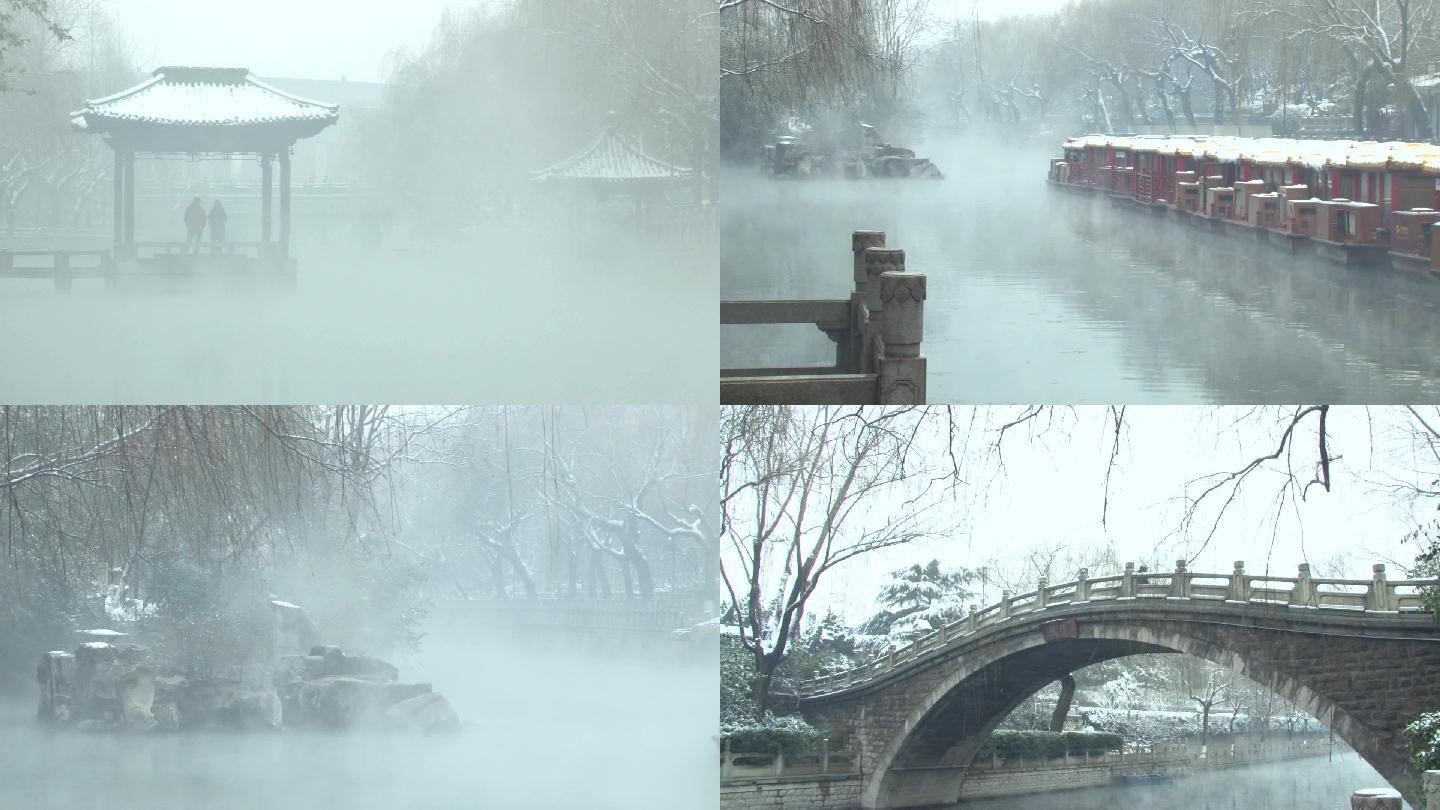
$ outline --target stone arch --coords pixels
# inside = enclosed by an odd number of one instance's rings
[[[958,802],[966,771],[976,752],[1000,721],[1024,700],[1066,672],[1103,661],[1143,653],[1180,653],[1202,658],[1246,676],[1294,702],[1332,730],[1414,804],[1418,797],[1414,774],[1381,733],[1354,719],[1332,698],[1318,693],[1302,675],[1260,654],[1244,654],[1200,621],[1137,621],[1109,618],[1081,622],[1079,633],[1072,638],[1048,639],[1039,624],[986,644],[958,657],[950,671],[919,693],[894,734],[884,743],[865,778],[861,799],[862,807],[877,810]]]

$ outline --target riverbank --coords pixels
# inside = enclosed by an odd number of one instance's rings
[[[1209,751],[1203,758],[1185,748],[1090,756],[1076,756],[1040,761],[990,761],[971,764],[960,792],[961,803],[1000,797],[1009,798],[1085,788],[1126,789],[1130,787],[1155,787],[1151,784],[1124,785],[1128,777],[1160,777],[1154,781],[1165,784],[1194,775],[1252,767],[1267,767],[1282,761],[1331,757],[1338,751],[1343,756],[1355,756],[1342,748],[1330,749],[1323,735],[1312,739],[1276,742],[1264,747],[1240,746]],[[813,773],[808,775],[774,776],[731,776],[721,781],[721,810],[852,810],[859,807],[864,776],[854,773]],[[765,755],[747,755],[752,759]],[[732,767],[721,770],[733,773]]]

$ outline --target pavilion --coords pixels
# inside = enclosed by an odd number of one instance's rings
[[[72,114],[72,126],[81,131],[102,135],[114,151],[114,237],[116,258],[138,258],[134,230],[135,191],[134,166],[138,155],[191,154],[257,155],[262,169],[261,242],[253,243],[259,260],[289,264],[291,149],[297,140],[314,135],[338,121],[338,106],[299,97],[261,82],[244,68],[188,67],[167,66],[156,69],[150,79],[111,96],[88,101],[83,109]],[[279,240],[272,240],[273,163],[279,162]],[[170,250],[174,244],[152,243]]]
[[[641,210],[649,203],[664,196],[671,189],[683,186],[694,178],[694,170],[662,161],[647,154],[619,133],[615,115],[611,113],[606,127],[587,147],[547,168],[533,172],[532,177],[538,183],[592,199],[627,197],[635,201],[637,210]]]

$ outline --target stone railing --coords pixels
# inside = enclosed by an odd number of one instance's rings
[[[1421,590],[1437,586],[1437,580],[1386,580],[1385,565],[1374,564],[1370,581],[1311,577],[1309,564],[1301,564],[1296,578],[1246,574],[1243,562],[1236,562],[1232,574],[1191,573],[1182,559],[1173,573],[1145,572],[1129,562],[1121,575],[1093,578],[1082,568],[1076,581],[1051,586],[1042,578],[1036,590],[1018,596],[1004,590],[1001,602],[982,609],[972,604],[968,615],[855,668],[801,682],[801,696],[831,693],[870,681],[984,630],[1014,619],[1065,606],[1122,600],[1164,599],[1169,607],[1178,600],[1193,603],[1198,610],[1219,603],[1240,603],[1311,609],[1337,615],[1421,613],[1426,611]]]
[[[722,325],[814,324],[837,344],[834,367],[727,369],[721,371],[721,400],[723,404],[920,404],[926,401],[926,359],[921,353],[924,302],[927,296],[926,275],[906,272],[904,250],[885,247],[885,233],[877,231],[855,231],[852,236],[854,290],[849,299],[805,300],[727,301],[721,303]]]
[[[1209,769],[1301,758],[1325,754],[1329,748],[1317,741],[1321,739],[1275,740],[1260,744],[1216,745],[1203,754],[1185,743],[1160,744],[1121,751],[1068,753],[1060,757],[1042,758],[1003,758],[998,755],[978,758],[967,767],[972,774],[1039,770],[1056,771],[1072,768],[1108,767],[1116,774],[1151,770],[1160,766],[1186,766],[1191,769]],[[830,751],[827,740],[819,752],[786,755],[782,753],[738,753],[729,751],[728,742],[722,742],[721,761],[721,779],[736,779],[771,777],[807,777],[858,772],[858,760],[852,751]]]
[[[827,739],[819,752],[786,755],[782,752],[768,753],[740,753],[729,751],[729,741],[722,741],[721,756],[721,779],[766,777],[802,777],[832,774],[849,774],[858,772],[858,761],[852,753],[845,751],[830,752]]]

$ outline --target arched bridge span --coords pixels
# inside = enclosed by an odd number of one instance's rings
[[[1079,580],[1015,596],[1006,591],[1003,600],[865,665],[803,684],[799,709],[811,722],[850,739],[864,777],[863,808],[900,808],[955,803],[976,751],[1002,719],[1030,695],[1066,674],[1101,661],[1142,653],[1183,653],[1206,659],[1252,679],[1291,700],[1335,731],[1415,806],[1419,806],[1420,777],[1407,760],[1401,728],[1419,714],[1440,707],[1440,625],[1424,609],[1420,592],[1436,581],[1386,581],[1384,566],[1375,566],[1372,580],[1315,579],[1304,565],[1296,578],[1247,575],[1239,562],[1232,574],[1192,574],[1180,562],[1173,573],[1139,573],[1130,564],[1123,575],[1092,579],[1082,569]]]

